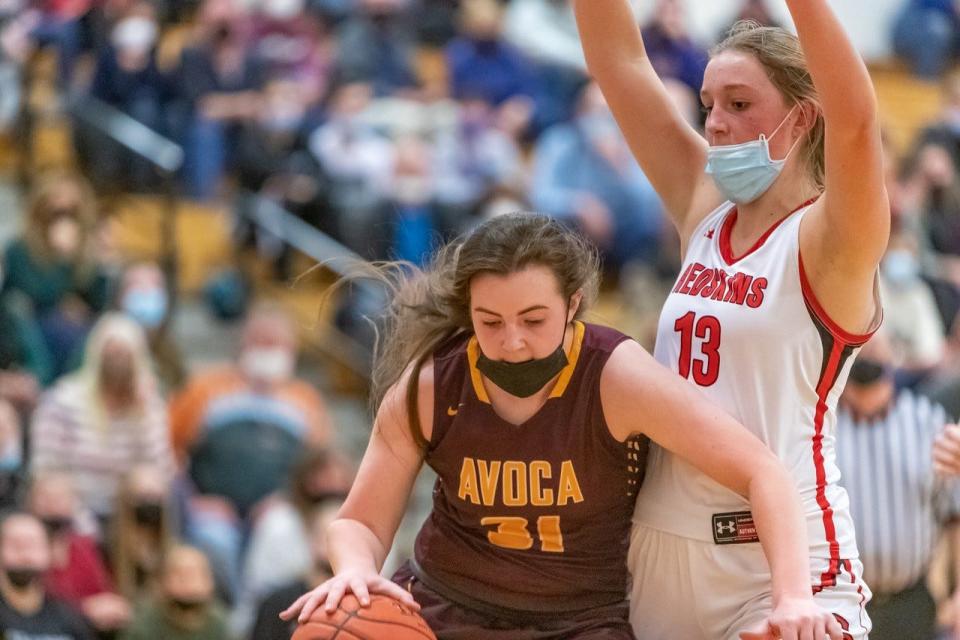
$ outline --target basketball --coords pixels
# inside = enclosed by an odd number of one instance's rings
[[[298,626],[291,640],[329,640],[335,638],[339,640],[436,640],[436,637],[422,618],[409,607],[390,597],[381,595],[371,595],[369,607],[361,607],[355,596],[347,593],[340,602],[336,611],[329,615],[322,607],[315,610],[308,621]]]

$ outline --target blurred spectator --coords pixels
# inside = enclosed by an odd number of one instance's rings
[[[945,348],[944,328],[931,289],[922,278],[919,247],[915,239],[903,232],[892,236],[880,268],[880,289],[884,304],[884,325],[888,329],[894,352],[894,362],[904,375],[911,378],[910,383],[918,381],[942,360]]]
[[[369,82],[376,96],[385,96],[393,94],[400,90],[416,88],[417,82],[413,61],[412,31],[407,22],[407,8],[410,0],[358,0],[359,10],[340,28],[337,67],[337,74],[344,82]]]
[[[554,124],[568,120],[573,114],[577,96],[587,79],[585,62],[573,12],[571,0],[513,0],[509,5],[504,20],[504,37],[527,56],[535,65],[539,89],[533,121],[533,133],[538,134]]]
[[[377,252],[381,258],[402,260],[421,265],[428,259],[438,239],[443,236],[442,212],[437,203],[435,195],[435,183],[429,145],[416,137],[408,137],[397,141],[393,180],[389,199],[385,202],[380,215],[380,232],[376,234],[387,248]]]
[[[258,112],[260,93],[266,78],[263,65],[248,47],[251,33],[249,19],[236,0],[206,0],[201,7],[197,20],[196,41],[183,50],[177,76],[177,96],[184,111],[181,136],[185,146],[184,175],[188,194],[193,198],[205,199],[215,195],[225,170],[234,166],[241,124],[254,118]]]
[[[543,213],[576,224],[599,246],[604,255],[605,263],[614,270],[633,260],[652,262],[656,259],[663,226],[661,206],[658,198],[628,149],[597,85],[592,82],[583,92],[578,104],[578,115],[572,123],[558,125],[545,133],[536,145],[531,199],[535,209]]]
[[[520,52],[502,38],[502,16],[503,10],[497,0],[463,0],[460,12],[461,35],[448,44],[445,49],[451,96],[455,99],[476,98],[497,106],[511,97],[523,96],[532,99],[536,94],[534,69]]]
[[[0,509],[8,509],[17,505],[20,497],[19,491],[23,481],[24,470],[23,441],[21,423],[15,409],[6,401],[0,398]]]
[[[774,19],[769,10],[768,5],[766,0],[741,0],[740,5],[730,24],[717,34],[717,42],[723,41],[727,35],[729,31],[737,22],[744,21],[750,21],[755,22],[763,26],[774,27],[782,27],[778,21]]]
[[[176,540],[176,518],[172,507],[171,484],[166,474],[155,466],[145,464],[134,467],[126,477],[121,487],[111,529],[107,538],[111,556],[111,565],[119,593],[132,602],[139,602],[156,593],[160,580],[160,572],[164,559]]]
[[[58,58],[58,82],[60,90],[70,90],[73,68],[83,48],[83,34],[82,19],[92,6],[91,0],[34,0],[23,2],[21,9],[13,18],[7,26],[4,38],[8,55],[21,62],[28,61],[39,50],[49,46],[56,49]]]
[[[165,135],[169,135],[170,124],[165,117],[166,107],[173,95],[171,81],[158,67],[156,50],[159,28],[152,5],[144,0],[138,3],[112,27],[109,45],[99,53],[90,90],[92,97],[124,113],[151,129]],[[98,188],[109,191],[121,188],[134,191],[152,191],[157,189],[160,180],[149,162],[99,131],[78,122],[78,132],[87,171]]]
[[[932,455],[934,441],[948,422],[943,408],[906,390],[897,392],[894,382],[895,362],[890,342],[882,329],[863,348],[851,367],[849,380],[840,399],[837,426],[837,461],[850,502],[864,574],[874,594],[866,609],[873,623],[872,640],[899,640],[905,638],[934,638],[936,623],[936,607],[925,583],[936,543],[955,524],[960,512],[960,488],[956,481],[935,477]],[[960,603],[960,590],[953,599]]]
[[[0,632],[6,638],[54,638],[66,640],[93,640],[94,635],[79,615],[71,610],[69,606],[46,593],[42,577],[51,565],[51,553],[48,537],[41,522],[35,517],[26,513],[14,512],[5,516],[0,524]]]
[[[295,622],[281,620],[279,614],[304,593],[333,575],[329,562],[326,543],[327,528],[335,518],[340,506],[339,500],[324,504],[312,512],[308,524],[310,557],[300,568],[297,576],[269,593],[259,606],[250,640],[288,640],[295,626]]]
[[[456,17],[461,4],[461,0],[421,0],[415,4],[413,22],[417,29],[417,38],[420,44],[430,47],[442,47],[457,35]]]
[[[201,551],[191,547],[181,546],[172,549],[164,562],[161,575],[160,592],[136,612],[134,622],[121,636],[121,640],[230,640],[225,616],[214,597],[214,585],[208,561]]]
[[[371,248],[376,240],[371,235],[372,220],[387,198],[393,172],[394,148],[391,141],[363,121],[361,115],[368,106],[372,97],[372,86],[362,83],[347,83],[334,90],[330,102],[329,120],[310,135],[308,144],[311,152],[323,168],[330,181],[330,205],[338,212],[337,237],[350,248],[366,257],[374,257]]]
[[[51,545],[51,563],[43,578],[47,593],[71,605],[83,614],[99,633],[115,633],[129,622],[131,614],[130,606],[125,599],[115,594],[103,559],[95,539],[76,532],[74,522],[78,512],[74,491],[69,477],[59,473],[41,473],[32,478],[28,502],[29,511],[41,520],[47,531]]]
[[[179,388],[185,377],[185,369],[179,349],[169,333],[169,324],[172,318],[175,288],[158,265],[152,262],[141,262],[129,266],[121,276],[116,298],[116,303],[120,310],[139,324],[145,333],[157,374],[165,389]]]
[[[328,33],[327,26],[312,12],[307,9],[306,0],[265,0],[256,5],[259,9],[253,13],[254,29],[252,46],[269,79],[294,85],[299,89],[297,94],[287,96],[302,110],[316,103],[326,94],[334,62],[334,40]]]
[[[513,104],[505,104],[498,112],[487,100],[477,97],[468,97],[460,101],[456,127],[438,131],[434,148],[435,197],[442,206],[459,211],[461,215],[474,211],[479,204],[487,200],[500,188],[511,188],[517,191],[526,191],[525,172],[520,146],[514,138],[498,126],[498,115],[513,108]]]
[[[258,206],[265,199],[304,219],[324,232],[337,234],[336,221],[328,204],[327,184],[317,161],[306,147],[305,131],[307,116],[304,104],[292,97],[299,93],[299,87],[289,82],[270,82],[266,88],[258,118],[244,127],[239,142],[237,163],[238,167],[237,183],[240,190],[236,203],[241,212],[235,229],[238,245],[254,244],[261,256],[273,262],[275,274],[279,280],[286,281],[291,276],[290,263],[293,253],[287,244],[259,226],[248,221],[250,209]]]
[[[53,359],[53,377],[63,372],[71,359],[75,356],[96,316],[106,307],[109,297],[109,251],[104,245],[105,238],[98,228],[96,202],[89,184],[80,177],[71,173],[53,172],[41,177],[31,191],[23,235],[6,247],[3,257],[4,282],[0,295],[8,299],[13,294],[25,300]]]
[[[104,521],[112,514],[122,477],[139,462],[150,462],[158,465],[171,475],[173,466],[166,412],[151,365],[149,351],[142,331],[137,323],[118,313],[105,314],[92,331],[82,366],[77,372],[63,378],[42,397],[31,427],[32,457],[31,464],[34,472],[53,470],[66,472],[72,479],[81,503]]]
[[[324,401],[310,384],[294,376],[298,349],[296,326],[281,308],[266,305],[252,310],[244,330],[238,362],[195,376],[170,404],[174,444],[179,458],[187,469],[198,494],[191,499],[187,524],[188,536],[210,554],[220,585],[232,599],[239,584],[241,549],[248,518],[260,501],[282,486],[297,455],[306,446],[324,446],[331,440],[332,430]]]
[[[923,145],[929,142],[937,143],[945,147],[950,153],[956,168],[960,171],[960,68],[944,75],[941,87],[941,110],[937,119],[925,127],[919,136],[919,144]]]
[[[53,363],[42,334],[30,318],[29,312],[15,310],[15,303],[0,294],[0,401],[10,402],[23,415],[28,415],[34,408],[39,395],[40,387],[52,381]]]
[[[952,64],[960,50],[960,5],[954,0],[907,0],[902,10],[895,20],[893,30],[893,47],[897,54],[906,60],[915,74],[926,79],[936,79]]]
[[[292,471],[287,490],[274,496],[265,506],[254,525],[245,558],[243,575],[244,587],[240,607],[251,614],[258,603],[273,591],[295,581],[300,582],[306,568],[314,566],[315,553],[311,553],[313,540],[312,528],[313,518],[319,508],[327,510],[333,504],[334,510],[345,497],[352,480],[352,475],[346,462],[335,452],[325,449],[311,449],[301,456]]]
[[[683,0],[657,0],[652,20],[642,29],[644,44],[648,57],[660,78],[674,78],[681,81],[699,95],[708,58],[707,52],[694,43],[688,33],[687,18]]]
[[[920,254],[925,279],[933,291],[944,327],[951,327],[960,305],[960,179],[949,153],[940,143],[927,142],[920,145],[907,167],[905,174],[898,182],[892,196],[897,202],[895,224],[905,232],[912,232],[922,250]]]

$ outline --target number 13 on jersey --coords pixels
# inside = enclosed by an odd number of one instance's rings
[[[680,348],[678,370],[681,376],[688,379],[692,376],[695,383],[700,386],[711,386],[717,381],[720,365],[720,356],[719,351],[721,336],[720,322],[716,317],[708,315],[698,317],[692,310],[675,321],[674,330],[680,334]],[[699,338],[699,357],[693,357],[693,337]]]

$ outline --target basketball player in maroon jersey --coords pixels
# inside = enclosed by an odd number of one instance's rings
[[[555,221],[536,215],[517,214],[495,218],[441,251],[428,272],[401,285],[393,302],[389,332],[376,367],[375,398],[381,398],[370,443],[350,495],[329,531],[329,554],[336,576],[295,601],[281,616],[306,620],[319,605],[332,612],[347,591],[368,604],[370,593],[383,593],[415,606],[441,640],[633,639],[628,620],[626,553],[635,498],[643,476],[647,436],[751,501],[756,528],[772,570],[772,587],[778,603],[770,617],[787,639],[842,638],[838,623],[813,603],[807,575],[807,554],[799,500],[783,467],[759,441],[619,331],[579,321],[599,281],[596,253],[574,233]],[[433,509],[417,538],[414,557],[389,581],[379,575],[416,477],[424,461],[438,473]]]

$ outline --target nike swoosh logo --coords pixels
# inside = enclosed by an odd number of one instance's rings
[[[459,404],[457,408],[452,407],[448,407],[447,411],[447,415],[452,417],[458,414],[459,408]]]

